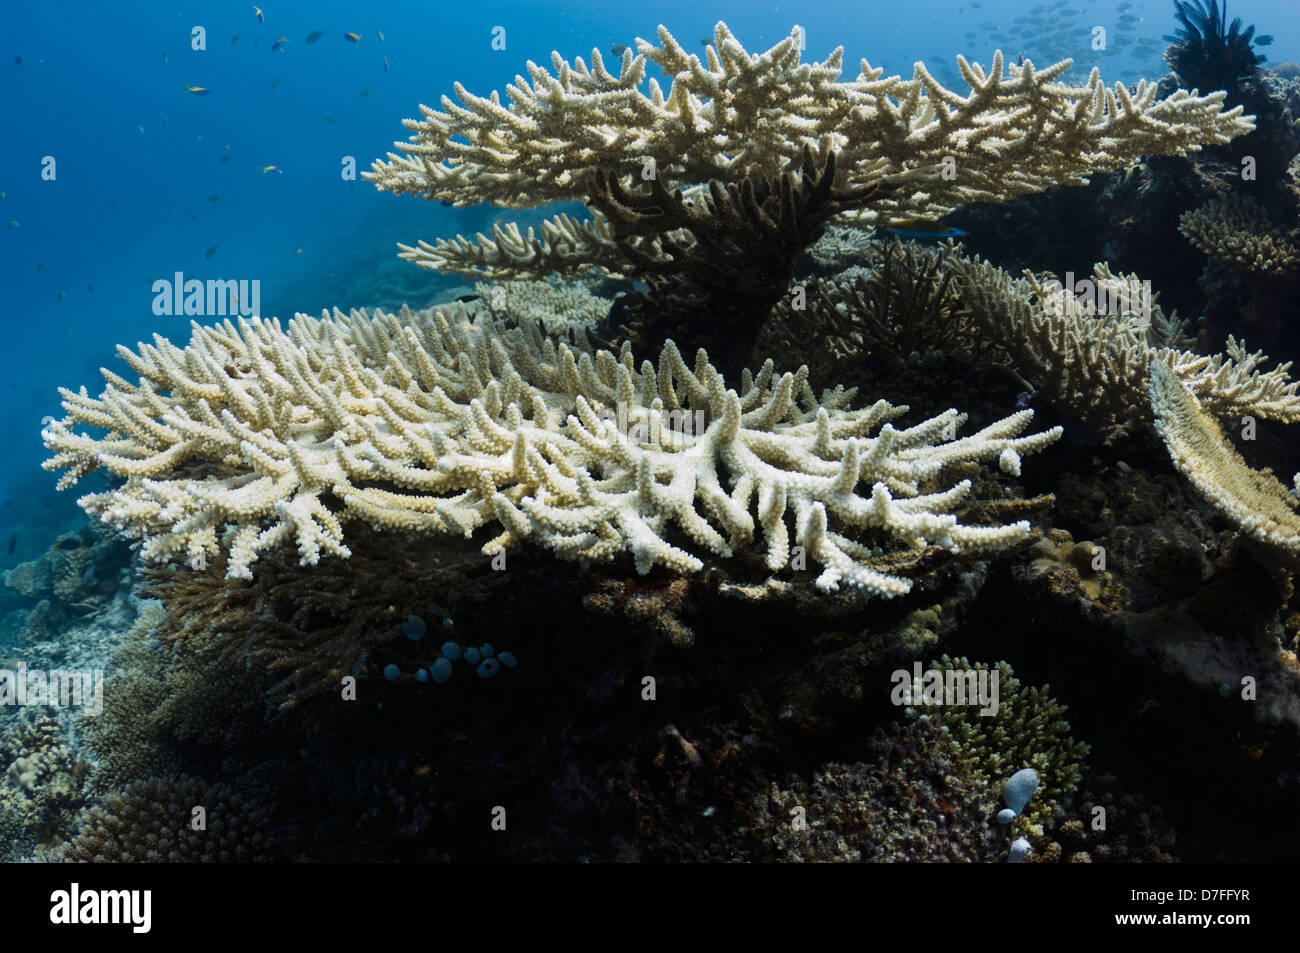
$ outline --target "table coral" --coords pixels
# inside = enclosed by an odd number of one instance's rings
[[[1239,107],[1224,112],[1222,90],[1201,97],[1182,89],[1160,100],[1153,82],[1107,88],[1095,69],[1081,87],[1059,82],[1071,60],[1037,70],[1032,63],[1006,64],[999,50],[988,69],[956,58],[967,93],[946,89],[918,62],[911,79],[889,76],[863,59],[856,79],[841,82],[843,47],[819,62],[801,63],[797,31],[762,54],[750,54],[721,21],[702,59],[686,51],[663,25],[658,30],[659,45],[639,38],[611,73],[599,51],[592,50],[591,65],[552,53],[552,72],[532,61],[508,88],[508,106],[496,91],[484,99],[455,84],[458,103],[443,95],[440,111],[421,105],[422,119],[404,122],[414,135],[365,175],[381,190],[418,195],[462,207],[487,201],[500,207],[532,207],[563,200],[586,200],[599,169],[630,175],[652,167],[652,179],[677,187],[781,175],[796,167],[805,148],[820,158],[838,152],[841,186],[852,191],[903,175],[915,178],[907,189],[888,191],[854,215],[863,222],[939,216],[970,202],[998,201],[1060,185],[1084,184],[1092,172],[1120,168],[1142,155],[1185,153],[1230,140],[1255,128]],[[495,240],[482,237],[404,248],[404,255],[432,268],[477,271],[488,262],[499,277],[516,262],[523,277],[536,276],[538,257],[560,266],[567,242],[562,235],[582,227],[555,219],[541,237],[497,227]],[[608,237],[598,225],[574,237],[608,251]],[[646,71],[653,63],[672,81],[668,92]]]
[[[183,349],[156,335],[154,345],[118,351],[140,376],[138,385],[105,370],[108,387],[99,398],[63,389],[66,417],[45,429],[49,470],[65,469],[60,488],[99,468],[126,481],[118,488],[81,497],[82,508],[143,541],[142,555],[155,563],[184,558],[197,567],[225,552],[229,578],[249,578],[260,552],[294,543],[304,564],[316,564],[324,554],[347,558],[344,523],[359,519],[375,528],[407,534],[472,533],[493,521],[504,530],[482,547],[491,556],[529,540],[571,560],[605,561],[626,553],[643,575],[659,564],[681,574],[700,570],[703,560],[670,540],[670,534],[715,557],[730,557],[763,530],[765,566],[774,573],[788,566],[794,544],[823,568],[817,587],[831,591],[844,584],[868,594],[892,596],[908,592],[910,582],[871,567],[872,544],[980,554],[1005,549],[1029,535],[1027,521],[992,527],[961,525],[952,513],[969,495],[971,481],[944,482],[945,468],[996,460],[1004,472],[1060,437],[1060,428],[1025,436],[1033,411],[1021,411],[965,437],[955,436],[966,418],[955,410],[900,430],[889,423],[908,410],[882,400],[859,410],[848,409],[854,392],[838,388],[814,397],[803,370],[778,375],[771,360],[733,391],[700,350],[692,370],[670,340],[656,365],[646,360],[638,370],[626,343],[619,353],[550,341],[535,326],[404,309],[401,315],[300,316],[288,324],[258,319],[193,329],[193,340]],[[109,431],[99,439],[74,430],[79,423]]]

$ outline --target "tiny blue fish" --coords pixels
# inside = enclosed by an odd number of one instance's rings
[[[957,238],[966,235],[965,230],[920,219],[908,219],[893,222],[883,227],[883,230],[899,237],[922,241],[935,241],[951,238]]]

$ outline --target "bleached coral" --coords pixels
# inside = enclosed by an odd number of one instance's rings
[[[359,518],[377,529],[410,534],[462,533],[496,522],[504,530],[482,548],[490,555],[530,540],[568,559],[606,560],[628,553],[641,573],[659,564],[681,573],[702,569],[702,559],[669,540],[673,532],[699,550],[723,558],[750,544],[761,527],[768,570],[786,567],[792,540],[824,568],[817,585],[889,596],[907,592],[910,581],[872,569],[871,543],[944,548],[957,553],[984,553],[1011,546],[1031,532],[1027,521],[992,527],[961,525],[955,515],[972,489],[969,480],[945,484],[945,467],[996,460],[1003,468],[1059,438],[1060,429],[1022,437],[1033,412],[1017,413],[965,438],[954,436],[966,417],[954,410],[900,431],[888,423],[907,410],[881,401],[860,410],[847,409],[853,393],[837,389],[814,399],[805,372],[777,374],[771,361],[730,391],[701,350],[691,370],[671,343],[638,370],[627,345],[618,353],[553,343],[531,323],[512,328],[492,319],[403,310],[401,315],[353,313],[280,322],[261,319],[194,328],[191,343],[182,349],[164,339],[118,352],[141,377],[137,385],[104,370],[108,386],[100,397],[62,390],[67,416],[42,432],[63,488],[98,468],[125,479],[123,486],[81,498],[84,509],[143,541],[147,560],[203,560],[227,551],[229,577],[249,578],[260,551],[296,543],[303,564],[315,564],[323,554],[348,557],[343,524]],[[106,430],[100,438],[78,433],[78,423]]]
[[[1242,531],[1258,541],[1300,558],[1300,505],[1294,495],[1269,472],[1252,469],[1225,438],[1221,429],[1165,361],[1154,361],[1151,366],[1150,397],[1156,428],[1166,445],[1175,465],[1208,501]],[[1300,474],[1296,474],[1295,485],[1300,493]]]
[[[638,38],[611,73],[598,50],[592,50],[591,65],[552,54],[553,73],[532,61],[507,89],[507,106],[496,91],[484,99],[455,84],[458,103],[443,95],[441,112],[421,105],[422,119],[404,122],[414,135],[365,175],[382,190],[416,194],[461,206],[487,202],[504,207],[531,207],[561,200],[586,200],[598,169],[628,177],[653,167],[655,179],[679,187],[782,174],[797,167],[805,147],[820,157],[838,153],[840,187],[851,191],[903,177],[909,187],[884,191],[866,207],[849,213],[860,222],[940,216],[968,202],[997,201],[1059,185],[1085,184],[1089,174],[1121,167],[1141,156],[1185,153],[1225,142],[1254,128],[1239,106],[1224,112],[1222,90],[1200,97],[1181,89],[1159,100],[1153,83],[1106,88],[1095,69],[1081,87],[1061,84],[1069,60],[1038,70],[1031,63],[1009,64],[996,52],[989,70],[956,58],[968,92],[948,91],[919,62],[907,81],[861,61],[859,76],[844,83],[842,46],[821,62],[801,63],[797,31],[762,54],[749,54],[721,21],[702,60],[659,26],[659,45]],[[492,239],[482,236],[405,249],[405,255],[433,267],[536,278],[540,262],[561,267],[576,257],[606,265],[608,226],[598,219],[589,227],[554,219],[540,237],[499,228]],[[646,70],[653,63],[672,81],[668,93]]]

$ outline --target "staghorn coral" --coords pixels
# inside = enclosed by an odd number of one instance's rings
[[[1293,274],[1300,270],[1300,251],[1287,235],[1270,223],[1261,206],[1251,197],[1234,192],[1209,201],[1198,209],[1186,212],[1180,217],[1179,230],[1199,250],[1212,258],[1222,259],[1244,270],[1276,276]]]
[[[1057,440],[1060,429],[1021,437],[1033,414],[1023,411],[957,439],[964,416],[953,409],[902,431],[887,423],[907,410],[881,400],[861,410],[847,410],[854,393],[838,389],[814,398],[803,370],[778,376],[771,361],[730,391],[701,349],[693,371],[668,341],[658,362],[635,369],[631,349],[593,351],[545,340],[535,326],[406,311],[401,315],[297,317],[286,330],[267,320],[199,327],[185,350],[162,338],[122,355],[141,376],[138,386],[107,370],[108,387],[100,398],[63,389],[66,416],[42,432],[63,488],[100,467],[127,481],[120,488],[81,497],[82,508],[143,541],[142,556],[157,563],[186,557],[196,569],[225,552],[227,577],[248,579],[260,553],[293,543],[304,566],[326,555],[348,557],[343,525],[352,519],[404,534],[472,533],[494,521],[504,530],[482,547],[489,556],[530,541],[567,559],[605,561],[627,553],[642,575],[658,564],[680,573],[699,571],[703,560],[668,540],[670,527],[716,558],[747,548],[761,526],[769,572],[788,565],[792,541],[824,568],[816,583],[824,592],[845,585],[866,594],[893,596],[909,591],[909,581],[873,569],[867,540],[977,554],[1005,549],[1030,534],[1026,521],[993,527],[962,526],[951,512],[969,495],[971,481],[943,482],[946,467],[996,460],[1003,471],[1016,472],[1020,458]],[[79,422],[109,431],[102,439],[74,432]]]
[[[808,148],[820,159],[837,152],[840,186],[853,191],[904,176],[910,187],[889,191],[855,214],[863,221],[940,216],[964,203],[1001,200],[1058,185],[1085,183],[1092,172],[1120,168],[1141,155],[1184,153],[1224,142],[1253,129],[1253,117],[1222,110],[1223,92],[1198,97],[1182,89],[1159,101],[1153,83],[1107,89],[1095,70],[1083,87],[1058,83],[1070,60],[1037,71],[1031,62],[1005,65],[999,51],[988,70],[957,57],[968,95],[944,89],[919,62],[911,80],[887,76],[863,60],[857,78],[841,83],[843,48],[817,63],[801,63],[797,31],[762,54],[748,54],[723,23],[718,23],[704,60],[686,51],[662,25],[658,45],[642,39],[624,53],[616,75],[607,70],[599,51],[592,50],[592,67],[551,54],[555,74],[532,62],[508,89],[509,105],[454,87],[460,105],[444,95],[442,112],[421,105],[422,119],[404,122],[414,135],[365,175],[381,190],[414,194],[460,206],[489,202],[502,207],[532,207],[559,200],[585,199],[598,170],[621,170],[622,176],[650,167],[666,187],[781,176]],[[554,221],[542,237],[497,228],[495,241],[484,237],[403,248],[403,255],[429,268],[475,271],[487,263],[499,277],[517,258],[522,276],[537,274],[537,261],[597,263],[583,255],[573,256],[564,236],[583,228],[575,223]],[[606,225],[594,225],[574,238],[608,250]],[[646,77],[649,63],[673,79],[667,97],[656,79]],[[935,170],[948,159],[956,163],[960,174],[939,176]]]
[[[1271,472],[1253,470],[1224,437],[1221,429],[1165,361],[1154,361],[1151,366],[1150,399],[1156,429],[1164,441],[1176,467],[1217,510],[1249,536],[1294,557],[1300,557],[1300,505],[1291,491],[1275,479]],[[1300,492],[1300,473],[1295,476],[1295,488]]]

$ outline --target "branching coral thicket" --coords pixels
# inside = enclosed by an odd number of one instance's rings
[[[851,393],[839,389],[814,397],[803,370],[778,375],[771,360],[731,391],[701,349],[692,370],[669,341],[658,362],[636,366],[626,343],[618,354],[545,340],[535,326],[406,311],[401,315],[298,317],[286,329],[265,319],[194,329],[193,341],[183,350],[164,339],[121,354],[141,376],[137,385],[106,371],[108,387],[100,397],[63,390],[67,417],[47,427],[48,469],[66,469],[62,487],[99,468],[125,479],[124,486],[81,498],[84,509],[143,541],[142,555],[154,562],[183,559],[198,567],[225,552],[228,577],[248,579],[261,552],[293,544],[303,564],[349,555],[343,526],[352,519],[404,534],[472,533],[491,522],[503,530],[482,547],[490,555],[529,541],[571,560],[603,561],[627,554],[642,574],[659,564],[677,572],[698,572],[704,562],[684,546],[724,559],[751,545],[761,527],[767,569],[784,569],[795,544],[823,568],[817,586],[830,591],[842,584],[876,595],[901,595],[910,583],[871,568],[873,542],[974,554],[1005,549],[1030,533],[1027,522],[984,528],[961,525],[952,513],[970,493],[971,481],[943,482],[946,467],[992,461],[1017,474],[1021,457],[1057,440],[1059,429],[1023,436],[1033,412],[1020,412],[965,437],[955,435],[966,417],[954,410],[901,430],[889,423],[907,410],[883,401],[850,411]],[[108,431],[99,438],[76,432],[80,423]]]

